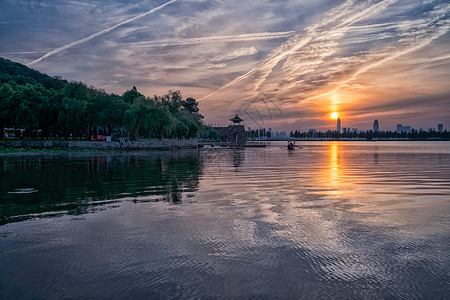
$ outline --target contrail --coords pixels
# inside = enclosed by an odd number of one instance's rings
[[[313,25],[300,32],[293,33],[291,37],[284,43],[277,48],[255,69],[237,78],[215,91],[205,96],[200,100],[205,100],[220,91],[248,77],[253,74],[256,75],[253,85],[253,90],[256,92],[272,72],[275,67],[279,62],[292,56],[298,51],[313,42],[323,39],[328,38],[332,40],[336,40],[351,28],[351,26],[361,20],[366,19],[382,11],[398,0],[384,0],[378,3],[364,8],[360,11],[354,9],[355,0],[348,0],[343,4],[329,11],[320,22]],[[329,25],[333,26],[326,33],[323,29]]]
[[[152,41],[147,41],[131,43],[127,44],[133,46],[169,46],[184,45],[204,43],[223,42],[238,41],[242,41],[261,40],[283,38],[289,37],[296,32],[294,31],[287,31],[283,32],[269,32],[255,33],[234,35],[222,36],[201,37],[197,38],[171,39]]]
[[[252,75],[255,71],[255,69],[253,69],[251,70],[245,74],[238,77],[232,81],[221,87],[215,91],[197,100],[200,102],[216,94],[226,88],[233,85],[238,82]]]
[[[34,50],[26,51],[10,52],[6,52],[0,53],[0,55],[15,55],[32,54],[43,53],[53,50],[51,49],[47,49],[43,50]]]
[[[319,29],[324,25],[319,23],[319,24],[309,29],[309,35],[302,37],[298,40],[297,38],[299,34],[290,39],[276,50],[259,68],[260,74],[254,87],[254,91],[258,90],[259,88],[272,72],[274,67],[282,60],[290,56],[300,49],[309,44],[309,43],[318,39],[335,36],[337,38],[348,30],[350,26],[363,19],[370,17],[383,10],[391,4],[396,2],[398,0],[384,0],[376,4],[370,6],[356,13],[348,12],[344,10],[343,14],[334,16],[336,20],[340,20],[343,16],[344,19],[332,28],[330,28],[328,34]],[[347,2],[351,8],[352,2]],[[329,23],[329,20],[325,20],[325,24]],[[340,6],[345,8],[346,4]]]
[[[295,33],[295,31],[287,31],[283,32],[268,32],[244,34],[223,36],[200,37],[196,38],[174,39],[170,39],[151,41],[146,41],[130,43],[124,43],[119,45],[126,45],[140,47],[152,47],[175,46],[179,46],[204,43],[225,42],[241,41],[264,40],[283,38],[289,37]],[[57,49],[49,49],[26,51],[6,53],[0,53],[0,55],[9,55],[32,54],[47,52],[49,53],[33,62],[29,63],[29,65],[33,64],[49,56],[51,52],[56,53],[55,51],[59,49],[64,50],[61,48],[71,45],[73,46],[75,42]],[[114,27],[120,26],[119,24]]]
[[[29,63],[28,66],[31,66],[54,54],[84,43],[104,34],[110,32],[118,27],[129,23],[158,11],[166,6],[172,4],[178,0],[172,0],[164,4],[150,10],[144,13],[127,20],[121,22],[111,27],[98,32],[91,35],[87,37],[55,49],[47,53],[41,57]]]

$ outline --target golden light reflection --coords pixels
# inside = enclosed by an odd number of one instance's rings
[[[333,185],[335,185],[338,183],[339,173],[339,166],[340,162],[339,157],[339,147],[338,143],[334,142],[329,146],[329,158],[330,156],[329,170],[330,180]]]
[[[345,158],[341,153],[349,150],[339,142],[332,142],[327,146],[328,158],[328,164],[324,171],[324,176],[326,176],[326,183],[330,189],[329,194],[336,197],[342,197],[350,201],[356,197],[358,197],[357,190],[355,190],[354,181],[353,179],[348,177],[349,176],[347,167],[349,167]]]

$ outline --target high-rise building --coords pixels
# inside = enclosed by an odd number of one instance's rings
[[[438,124],[438,132],[441,133],[443,132],[443,124]]]
[[[412,131],[412,126],[404,126],[401,124],[397,124],[397,133],[403,133],[401,132],[411,133]]]
[[[337,120],[337,130],[340,134],[341,132],[341,121],[339,117]]]
[[[375,120],[374,121],[373,126],[373,130],[374,132],[378,132],[379,130],[379,123],[377,119]]]

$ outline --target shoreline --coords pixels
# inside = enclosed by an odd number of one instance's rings
[[[120,142],[114,141],[110,142],[100,141],[88,141],[40,140],[0,140],[0,154],[8,153],[27,152],[54,151],[123,151],[146,150],[171,150],[194,149],[240,149],[260,147],[266,147],[267,143],[276,142],[287,142],[288,140],[247,141],[246,146],[234,147],[230,145],[219,142],[203,142],[196,139],[191,140],[140,141],[132,141]],[[332,141],[339,142],[445,142],[449,140],[411,140],[401,139],[379,140],[331,140],[319,139],[297,140],[293,139],[289,141],[300,142],[328,142]]]
[[[185,140],[155,141],[131,141],[123,142],[85,141],[63,141],[59,140],[55,141],[49,140],[4,140],[0,142],[0,148],[39,150],[163,150],[186,149],[195,149],[199,148],[199,144],[198,140]]]

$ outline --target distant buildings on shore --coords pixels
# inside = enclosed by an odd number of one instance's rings
[[[397,130],[395,130],[399,133],[405,132],[407,133],[411,133],[412,129],[412,127],[410,126],[404,126],[401,124],[397,124]]]
[[[339,133],[343,133],[344,131],[351,132],[359,132],[358,128],[342,127],[342,120],[338,117],[337,122],[336,131]],[[411,133],[414,129],[413,127],[409,125],[405,126],[401,124],[397,124],[395,132],[400,133]],[[380,124],[377,118],[373,122],[372,132],[380,132]],[[443,124],[437,124],[437,132],[439,133],[443,133],[444,129]],[[436,132],[436,128],[430,128],[429,127],[428,132]],[[420,128],[416,131],[420,132],[421,131],[425,131],[421,128]]]
[[[374,132],[378,132],[379,130],[379,122],[376,118],[376,120],[374,120],[373,126],[373,130]]]
[[[336,121],[336,130],[319,131],[314,128],[311,128],[306,131],[295,130],[288,133],[284,131],[275,131],[271,128],[268,129],[262,128],[254,130],[250,127],[247,128],[247,135],[250,140],[287,139],[291,138],[298,139],[350,139],[389,140],[393,139],[406,140],[450,140],[450,132],[444,129],[443,124],[437,124],[437,128],[430,128],[427,130],[423,130],[422,128],[416,129],[412,126],[408,125],[397,124],[396,130],[381,130],[379,119],[374,119],[371,130],[360,130],[357,128],[344,126],[340,117]]]
[[[444,129],[443,124],[438,124],[437,128],[431,128],[427,130],[420,128],[418,130],[409,125],[405,126],[401,124],[397,124],[396,130],[386,130],[384,131],[380,129],[380,123],[378,119],[374,119],[372,129],[368,130],[360,130],[354,127],[349,127],[343,126],[342,118],[338,118],[336,124],[336,130],[319,131],[311,127],[308,131],[303,132],[299,130],[292,131],[288,137],[298,139],[317,139],[321,140],[323,139],[327,140],[340,139],[352,139],[359,140],[357,139],[370,140],[450,140],[450,132]]]

